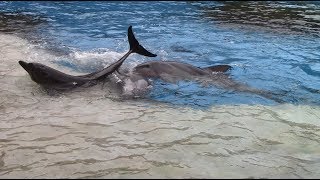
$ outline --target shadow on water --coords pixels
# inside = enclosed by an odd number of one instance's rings
[[[292,1],[290,2],[254,1],[241,1],[231,2],[210,3],[198,4],[199,8],[202,12],[201,16],[208,20],[212,20],[221,25],[235,25],[235,27],[244,28],[262,28],[262,30],[274,31],[280,33],[292,34],[293,33],[313,35],[320,38],[320,9],[316,2],[308,1],[304,2],[300,1],[296,2]]]

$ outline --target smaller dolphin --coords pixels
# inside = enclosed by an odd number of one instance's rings
[[[219,65],[202,68],[198,67],[185,63],[173,61],[150,61],[137,65],[133,70],[133,74],[138,74],[144,77],[151,78],[159,78],[165,81],[169,81],[169,79],[165,77],[170,76],[178,80],[189,79],[193,79],[196,77],[202,76],[206,76],[210,75],[214,72],[218,73],[219,72],[225,72],[232,68],[228,65]]]
[[[97,81],[105,78],[109,75],[118,70],[126,58],[132,53],[137,53],[144,56],[153,57],[158,56],[155,54],[153,54],[148,51],[142,46],[139,43],[136,39],[132,31],[132,25],[128,29],[128,39],[130,47],[129,51],[122,57],[117,61],[113,63],[109,66],[99,71],[84,75],[75,76],[64,73],[52,68],[42,64],[38,63],[28,63],[23,61],[19,61],[19,63],[29,74],[32,80],[37,83],[46,88],[51,88],[60,90],[69,89],[80,86],[85,85],[89,85],[93,84]]]
[[[150,87],[151,83],[150,79],[160,79],[166,82],[174,83],[180,80],[188,80],[197,81],[206,85],[212,85],[226,89],[242,92],[250,93],[259,95],[266,98],[271,99],[277,102],[284,102],[279,99],[274,97],[274,93],[266,91],[253,88],[246,85],[246,84],[234,81],[226,72],[233,68],[228,65],[218,65],[201,68],[189,64],[173,61],[150,61],[138,65],[133,69],[130,75],[125,78],[122,82],[125,83],[123,90],[125,95],[129,95],[133,93],[138,92],[145,93]]]
[[[196,67],[192,65],[184,63],[173,61],[150,61],[137,65],[128,75],[124,76],[119,76],[123,85],[122,91],[124,95],[136,95],[145,94],[147,90],[149,90],[152,86],[152,80],[156,79],[160,79],[166,82],[174,83],[180,80],[198,80],[202,78],[206,78],[212,75],[212,73],[219,73],[228,71],[232,67],[228,65],[220,65],[212,66],[204,68]]]

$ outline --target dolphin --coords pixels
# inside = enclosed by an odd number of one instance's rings
[[[125,94],[130,94],[129,90],[130,91],[139,92],[145,93],[144,89],[150,89],[151,84],[153,79],[160,79],[166,82],[173,83],[182,80],[186,80],[197,81],[205,85],[213,85],[217,87],[240,92],[251,93],[259,95],[266,98],[271,99],[277,102],[284,102],[276,97],[274,97],[274,93],[263,90],[257,89],[250,87],[243,83],[237,82],[232,79],[227,72],[233,68],[228,65],[217,65],[205,67],[197,67],[190,64],[180,62],[172,61],[150,61],[138,65],[134,67],[129,76],[125,77],[126,78],[121,82],[125,84],[123,90]]]
[[[32,80],[37,83],[44,87],[48,88],[59,89],[63,90],[81,86],[86,85],[94,84],[96,81],[104,79],[109,75],[118,70],[127,57],[132,53],[137,53],[149,57],[156,57],[157,55],[152,53],[148,51],[142,46],[138,42],[135,37],[132,30],[132,26],[129,26],[128,31],[128,39],[130,47],[129,51],[122,57],[117,61],[113,63],[109,66],[101,70],[84,75],[75,76],[67,74],[52,68],[40,63],[28,63],[23,61],[19,61],[19,63],[29,74]]]
[[[133,70],[133,74],[137,74],[147,78],[159,78],[165,81],[170,81],[168,78],[169,76],[177,80],[192,79],[196,77],[206,76],[210,75],[214,72],[225,72],[232,68],[228,65],[219,65],[202,68],[198,67],[185,63],[173,61],[150,61],[137,65]]]

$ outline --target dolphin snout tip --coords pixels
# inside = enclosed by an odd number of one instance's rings
[[[22,66],[22,65],[26,65],[27,63],[23,61],[22,62],[21,60],[17,62]]]
[[[19,64],[26,70],[28,70],[28,63],[27,63],[23,61],[18,61]]]

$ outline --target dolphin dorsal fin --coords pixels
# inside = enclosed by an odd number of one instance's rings
[[[213,72],[225,72],[232,68],[231,66],[227,65],[214,65],[216,66],[211,66],[203,68],[201,69]]]

